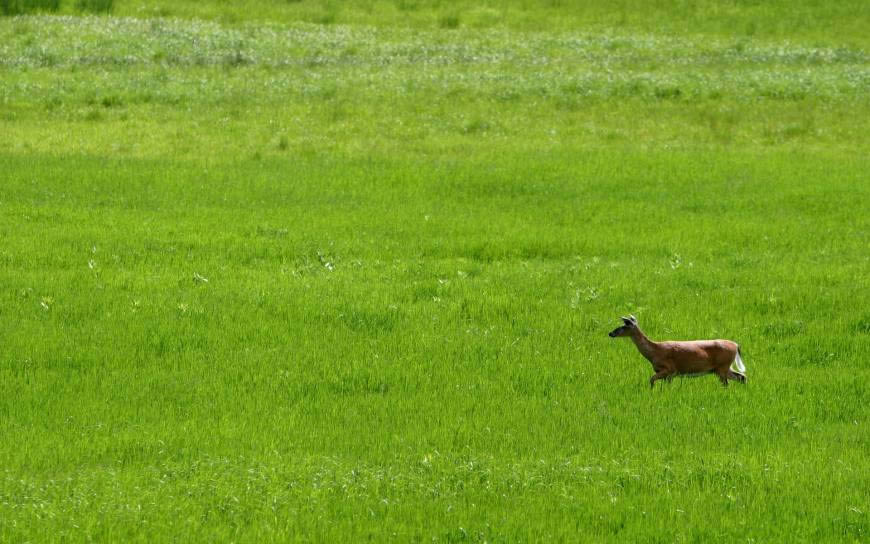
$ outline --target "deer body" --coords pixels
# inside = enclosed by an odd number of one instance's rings
[[[636,317],[623,318],[625,325],[616,329],[610,333],[610,337],[629,336],[639,351],[652,365],[655,373],[650,379],[651,388],[657,380],[664,379],[670,380],[675,376],[693,377],[712,373],[717,375],[724,386],[728,385],[729,379],[746,383],[745,371],[738,344],[729,340],[672,341],[656,342],[649,339],[637,325]]]

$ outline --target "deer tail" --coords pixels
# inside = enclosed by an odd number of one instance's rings
[[[746,369],[742,359],[741,354],[740,346],[738,344],[737,352],[736,356],[732,365],[732,370],[745,375]]]

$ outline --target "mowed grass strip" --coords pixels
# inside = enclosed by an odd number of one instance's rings
[[[525,152],[578,146],[739,147],[839,150],[867,153],[862,121],[868,111],[868,55],[860,48],[642,34],[574,32],[543,33],[411,31],[403,29],[295,24],[231,27],[199,21],[55,17],[25,17],[0,21],[0,64],[5,84],[0,89],[0,122],[7,137],[0,141],[0,150],[13,153],[83,153],[95,155],[202,159],[330,152],[366,156],[465,156],[472,152],[496,154],[508,148]]]

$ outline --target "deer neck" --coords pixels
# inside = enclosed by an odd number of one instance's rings
[[[638,328],[636,328],[630,337],[639,351],[645,358],[651,362],[654,362],[659,351],[659,347],[657,343],[652,341]]]

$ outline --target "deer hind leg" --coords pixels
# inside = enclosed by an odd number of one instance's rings
[[[728,368],[725,368],[724,371],[721,369],[717,369],[715,372],[723,386],[724,387],[728,387],[728,380],[730,376],[731,372]]]
[[[745,385],[746,383],[746,376],[738,372],[729,369],[728,374],[728,379],[734,380],[739,382]]]

